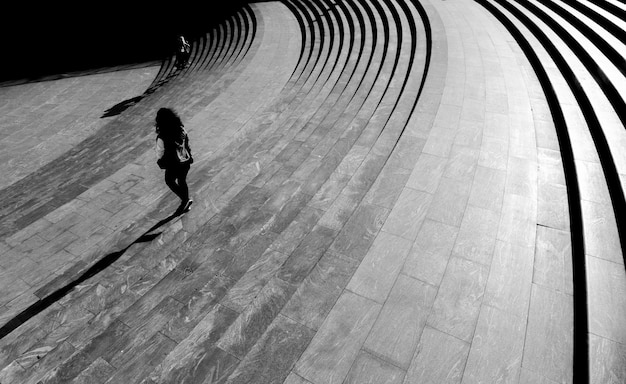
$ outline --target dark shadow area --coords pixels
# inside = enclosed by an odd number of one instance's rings
[[[81,70],[70,72],[56,73],[45,75],[39,77],[33,76],[26,78],[12,79],[0,81],[0,87],[19,85],[27,83],[50,81],[62,79],[86,76],[128,70],[153,66],[161,66],[162,59],[138,63],[126,63],[121,65],[96,68],[88,68]]]
[[[161,220],[125,248],[121,250],[108,254],[99,260],[85,271],[77,278],[26,308],[0,328],[0,339],[5,337],[21,325],[43,311],[47,308],[67,295],[74,288],[109,267],[116,261],[133,245],[139,243],[150,242],[160,235],[160,233],[151,233],[182,214],[179,210]]]
[[[10,17],[13,22],[0,24],[0,43],[3,49],[3,64],[0,73],[0,83],[17,80],[36,81],[49,76],[136,63],[160,60],[174,52],[177,34],[183,34],[191,40],[205,33],[246,4],[247,0],[235,0],[224,2],[204,2],[185,0],[174,3],[157,4],[153,2],[125,2],[112,0],[95,7],[85,7],[69,4],[19,2],[11,5]]]
[[[135,243],[139,243],[150,242],[159,236],[162,232],[158,232],[158,233],[144,235],[139,238],[135,241]]]
[[[137,96],[123,101],[111,107],[105,111],[101,118],[105,118],[119,115],[121,113],[130,107],[136,104],[143,99],[144,95],[140,95],[142,96]]]
[[[144,98],[149,95],[153,93],[160,87],[170,82],[168,81],[176,75],[174,73],[170,73],[168,76],[154,84],[141,95],[125,100],[111,107],[104,112],[101,118],[105,118],[119,115],[127,109],[140,102]]]

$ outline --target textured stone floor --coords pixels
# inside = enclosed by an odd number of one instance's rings
[[[252,3],[193,43],[189,66],[177,71],[170,57],[154,65],[0,87],[0,383],[623,383],[626,379],[626,279],[622,249],[626,133],[621,109],[623,6],[617,2],[521,2],[453,0],[387,1],[288,1]],[[166,187],[154,154],[154,115],[161,106],[175,107],[185,122],[195,160],[188,178],[195,204],[189,213],[173,215],[179,201]]]

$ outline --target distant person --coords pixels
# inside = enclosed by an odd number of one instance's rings
[[[186,178],[193,160],[189,143],[188,135],[180,118],[176,112],[170,108],[161,108],[157,111],[155,128],[157,135],[156,141],[157,163],[161,169],[165,170],[164,176],[166,185],[182,200],[177,210],[178,213],[188,212],[193,202],[190,198]]]
[[[190,45],[187,41],[183,35],[179,35],[178,37],[176,57],[176,65],[178,69],[182,69],[186,66],[190,56]]]

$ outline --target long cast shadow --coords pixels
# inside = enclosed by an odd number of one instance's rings
[[[107,109],[100,118],[105,118],[119,115],[127,109],[140,102],[144,98],[149,95],[153,93],[159,88],[163,86],[169,82],[175,75],[175,73],[170,73],[168,76],[154,84],[150,87],[141,95],[130,98],[120,102],[113,106]]]
[[[136,104],[143,99],[144,95],[140,95],[123,101],[111,107],[105,111],[101,118],[105,118],[119,115],[124,111],[130,107]]]
[[[76,279],[53,292],[44,298],[34,303],[14,317],[0,328],[0,340],[5,337],[21,325],[64,297],[75,287],[104,270],[116,261],[134,244],[151,241],[161,233],[152,234],[152,232],[179,216],[183,214],[177,210],[171,215],[161,220],[125,248],[121,250],[108,254],[94,264]]]

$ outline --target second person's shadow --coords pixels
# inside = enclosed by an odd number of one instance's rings
[[[144,95],[140,95],[123,101],[111,107],[105,111],[101,118],[116,116],[120,114],[124,111],[137,103],[143,99]]]

